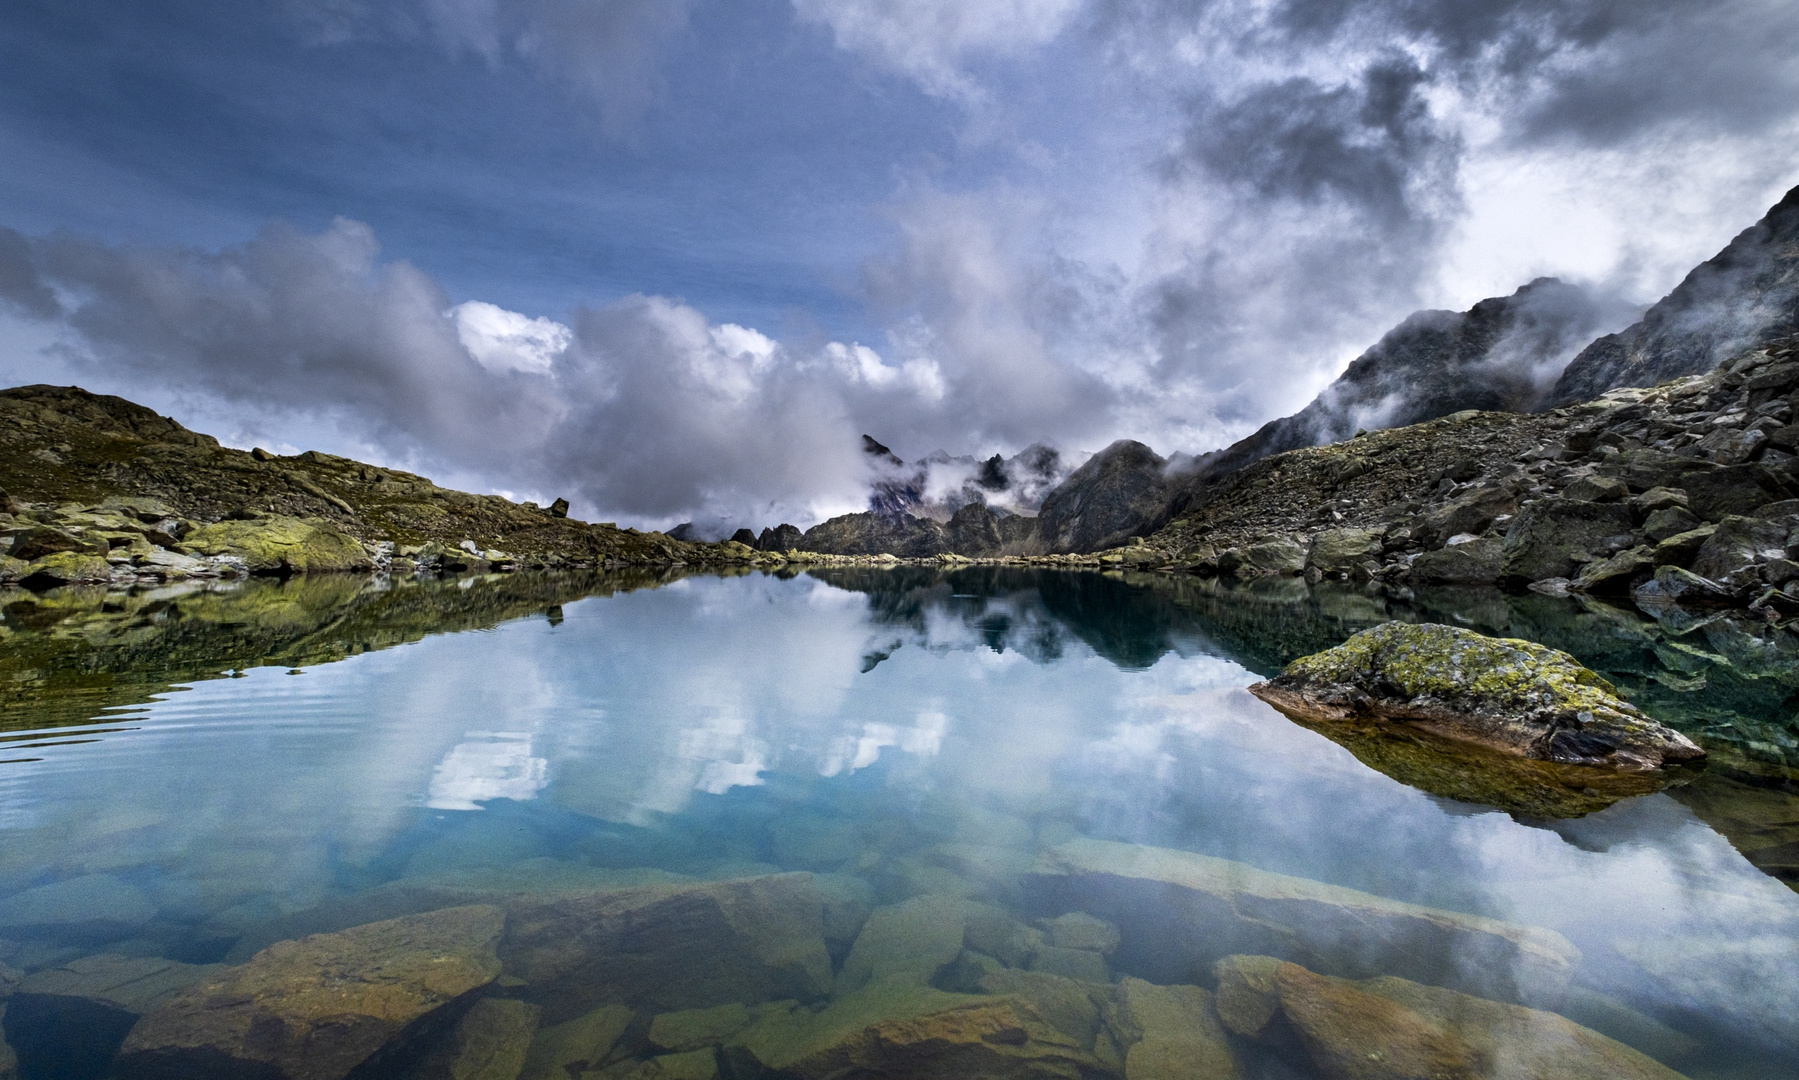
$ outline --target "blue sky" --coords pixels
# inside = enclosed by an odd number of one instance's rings
[[[1163,451],[1204,452],[1298,407],[1383,331],[1420,306],[1462,308],[1548,272],[1636,304],[1651,302],[1799,179],[1799,10],[1775,0],[1500,0],[1475,6],[1448,0],[743,0],[175,0],[150,6],[21,0],[0,17],[0,379],[74,383],[139,399],[238,445],[324,449],[416,468],[442,481],[533,498],[569,494],[586,513],[655,525],[697,518],[802,524],[861,503],[863,430],[903,454],[1013,452],[1039,440],[1076,452],[1134,436]]]

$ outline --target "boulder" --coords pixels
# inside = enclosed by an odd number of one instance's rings
[[[1742,594],[1759,588],[1762,583],[1761,565],[1767,561],[1785,558],[1788,529],[1785,524],[1729,514],[1721,519],[1712,535],[1704,541],[1690,567],[1692,573],[1710,580],[1732,592]]]
[[[922,985],[930,982],[939,970],[956,960],[962,949],[969,915],[983,906],[955,896],[933,894],[913,898],[896,905],[875,909],[864,924],[837,977],[834,995],[840,997],[874,982],[903,977]]]
[[[1355,982],[1327,976],[1265,956],[1231,956],[1217,963],[1217,1012],[1231,1032],[1281,1048],[1299,1049],[1326,1080],[1414,1080],[1460,1078],[1467,1080],[1681,1080],[1678,1074],[1638,1051],[1553,1013],[1489,1000],[1396,977],[1382,977]]]
[[[1688,493],[1690,510],[1705,521],[1719,521],[1727,515],[1746,515],[1766,503],[1791,498],[1793,493],[1773,470],[1759,463],[1744,463],[1693,473],[1683,478],[1681,486]]]
[[[1649,577],[1656,565],[1651,547],[1639,546],[1617,553],[1609,558],[1585,564],[1576,580],[1577,588],[1591,592],[1625,591],[1636,579]]]
[[[1595,503],[1552,498],[1524,507],[1511,523],[1505,536],[1505,578],[1526,581],[1575,576],[1580,562],[1577,556],[1599,552],[1609,537],[1631,533],[1634,523],[1629,507],[1620,503]]]
[[[1668,565],[1682,567],[1689,567],[1700,550],[1716,529],[1714,525],[1705,525],[1664,538],[1656,544],[1652,552],[1652,559],[1657,566]]]
[[[1189,985],[1159,986],[1128,976],[1119,984],[1118,1025],[1126,1045],[1125,1080],[1187,1080],[1198,1076],[1211,1080],[1240,1080],[1243,1074],[1214,1007],[1211,994],[1201,987]]]
[[[1658,566],[1653,577],[1632,589],[1632,597],[1639,606],[1652,611],[1661,608],[1678,605],[1725,605],[1733,603],[1735,598],[1731,591],[1715,582],[1674,565]]]
[[[537,1006],[506,998],[485,998],[476,1002],[464,1014],[448,1037],[417,1068],[407,1080],[519,1080],[539,1022],[540,1012]]]
[[[660,1013],[727,1001],[755,1002],[789,998],[812,1000],[824,995],[831,986],[831,963],[822,934],[823,901],[810,873],[791,873],[722,881],[555,895],[523,895],[507,901],[507,932],[500,949],[508,972],[528,982],[518,994],[544,1006],[548,1022],[557,1023],[610,1002],[622,1002]]]
[[[1243,547],[1225,550],[1218,555],[1218,573],[1242,577],[1291,576],[1304,572],[1306,564],[1306,550],[1294,541],[1283,538],[1272,538]]]
[[[59,553],[70,553],[104,556],[109,549],[108,543],[102,539],[83,535],[77,535],[49,525],[41,525],[17,534],[8,553],[13,557],[28,561],[34,561]]]
[[[1316,969],[1358,978],[1394,972],[1435,984],[1453,986],[1508,1000],[1553,1000],[1559,997],[1580,955],[1559,933],[1403,902],[1316,881],[1268,872],[1237,862],[1169,849],[1080,838],[1044,851],[1036,868],[1022,880],[1023,893],[1031,907],[1046,910],[1082,910],[1114,920],[1124,935],[1114,959],[1120,970],[1162,984],[1193,982],[1223,955],[1249,951],[1281,955]]]
[[[1660,510],[1674,508],[1687,509],[1689,500],[1685,491],[1677,488],[1657,487],[1643,492],[1630,500],[1630,505],[1639,514],[1650,515]]]
[[[1541,760],[1635,771],[1703,757],[1705,752],[1680,733],[1657,722],[1621,698],[1611,684],[1560,651],[1522,640],[1494,638],[1456,627],[1389,622],[1356,634],[1339,646],[1292,662],[1274,679],[1251,686],[1249,691],[1288,715],[1313,723],[1373,716],[1409,723],[1441,736]]]
[[[1478,539],[1422,553],[1413,560],[1410,567],[1410,576],[1413,581],[1425,584],[1494,584],[1504,576],[1506,558],[1503,540],[1491,536]]]
[[[106,558],[96,555],[73,552],[59,552],[31,562],[22,569],[19,576],[20,583],[26,587],[38,590],[63,586],[106,584],[111,580],[112,567]]]
[[[635,1018],[634,1010],[622,1005],[609,1004],[554,1026],[537,1028],[528,1050],[518,1080],[566,1080],[590,1068],[597,1069],[608,1057]]]
[[[1700,527],[1702,523],[1683,506],[1676,505],[1658,508],[1649,513],[1642,526],[1642,531],[1649,539],[1658,543],[1668,538]]]
[[[1371,561],[1378,562],[1382,553],[1382,530],[1348,528],[1323,530],[1312,536],[1304,567],[1328,574],[1345,573],[1357,578],[1364,578],[1369,575],[1363,565]]]
[[[400,918],[270,946],[247,963],[200,981],[145,1015],[127,1036],[116,1066],[118,1077],[264,1077],[274,1080],[337,1080],[358,1069],[377,1075],[376,1056],[404,1052],[407,1038],[424,1035],[428,1018],[455,1016],[454,1006],[493,981],[502,969],[496,952],[505,919],[499,908],[475,904]]]
[[[663,1051],[680,1052],[720,1044],[749,1025],[752,1018],[749,1006],[733,1001],[724,1005],[660,1014],[651,1020],[647,1036],[651,1046]]]
[[[161,958],[102,954],[78,958],[60,966],[41,970],[23,979],[7,1003],[17,1058],[28,1075],[99,1075],[139,1018],[190,986],[223,970],[223,965],[189,965]]]
[[[232,556],[241,560],[252,574],[282,574],[372,570],[373,563],[358,540],[321,521],[309,521],[281,515],[269,515],[247,520],[230,519],[197,528],[183,540],[184,547],[197,554],[212,556]]]
[[[1517,509],[1517,498],[1507,487],[1495,486],[1469,492],[1424,514],[1414,537],[1427,543],[1443,543],[1450,537],[1462,534],[1477,534],[1485,532],[1499,515],[1514,513]]]
[[[1681,488],[1687,476],[1713,469],[1711,463],[1654,449],[1624,450],[1599,467],[1599,473],[1622,479],[1632,491],[1645,492],[1658,488]]]
[[[1628,485],[1622,480],[1610,477],[1595,475],[1587,475],[1579,478],[1562,490],[1564,497],[1569,499],[1592,502],[1622,501],[1630,496]]]

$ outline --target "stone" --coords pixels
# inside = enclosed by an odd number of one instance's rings
[[[1634,522],[1629,507],[1619,503],[1598,503],[1557,499],[1547,500],[1524,507],[1509,525],[1505,539],[1505,577],[1525,581],[1575,576],[1579,563],[1576,556],[1601,551],[1608,537],[1631,533]]]
[[[647,1037],[652,1046],[665,1051],[684,1051],[721,1043],[747,1026],[751,1020],[749,1008],[741,1003],[733,1002],[718,1006],[660,1014],[651,1021]]]
[[[1735,601],[1731,591],[1710,580],[1674,565],[1658,566],[1653,577],[1632,589],[1633,600],[1641,607],[1652,610],[1674,605],[1725,605]]]
[[[1685,491],[1677,488],[1654,487],[1632,498],[1629,503],[1636,512],[1646,515],[1651,515],[1660,510],[1676,508],[1684,509],[1688,508],[1688,497]]]
[[[240,559],[252,574],[281,574],[372,570],[373,562],[357,540],[325,523],[272,514],[251,520],[230,519],[199,527],[183,539],[183,546],[195,553],[211,556],[233,556]]]
[[[1382,553],[1382,530],[1347,528],[1323,530],[1312,536],[1304,567],[1328,574],[1346,573],[1353,578],[1364,578],[1368,576],[1362,565],[1371,560],[1378,561]]]
[[[599,1080],[689,1080],[716,1080],[720,1075],[716,1051],[705,1049],[654,1057],[642,1063],[624,1063],[596,1074]]]
[[[1031,970],[1050,974],[1077,981],[1103,983],[1110,982],[1110,972],[1104,955],[1097,951],[1063,948],[1052,945],[1044,945],[1035,950],[1031,960]]]
[[[1562,652],[1524,640],[1495,638],[1457,627],[1389,622],[1356,634],[1339,646],[1292,662],[1274,679],[1251,686],[1249,691],[1288,715],[1313,723],[1372,716],[1405,722],[1448,739],[1456,739],[1539,760],[1640,772],[1703,757],[1705,752],[1684,735],[1657,722],[1617,695],[1615,687]]]
[[[105,541],[71,533],[53,526],[41,525],[17,534],[8,553],[13,557],[27,561],[34,561],[59,553],[67,553],[104,556],[110,547]]]
[[[1050,945],[1061,948],[1093,951],[1107,956],[1115,952],[1121,940],[1121,935],[1116,925],[1087,913],[1078,911],[1066,913],[1050,921],[1046,928]]]
[[[1119,1026],[1128,1032],[1125,1065],[1126,1080],[1239,1080],[1244,1075],[1213,1005],[1211,993],[1194,985],[1159,986],[1128,976],[1119,985]]]
[[[111,580],[112,566],[103,556],[73,552],[59,552],[31,562],[24,567],[19,576],[20,583],[29,588],[44,589],[63,586],[107,584]]]
[[[1658,542],[1652,552],[1652,558],[1657,566],[1670,565],[1684,568],[1690,566],[1700,550],[1716,529],[1715,525],[1704,526],[1668,537]]]
[[[583,1015],[553,1026],[537,1028],[520,1073],[520,1080],[566,1080],[587,1069],[597,1069],[608,1057],[636,1016],[635,1011],[623,1005],[611,1004],[599,1007]]]
[[[473,905],[425,913],[272,945],[240,967],[229,968],[195,984],[145,1015],[126,1038],[116,1066],[120,1078],[178,1075],[195,1078],[256,1076],[284,1080],[338,1080],[357,1068],[372,1071],[378,1055],[403,1051],[395,1040],[421,1034],[421,1020],[455,1012],[448,1008],[494,981],[502,969],[496,950],[506,920],[497,906]]]
[[[0,901],[0,936],[24,936],[30,934],[48,934],[64,940],[85,941],[115,940],[151,921],[157,910],[143,890],[109,875],[84,875],[22,891]]]
[[[990,995],[1011,996],[1027,1002],[1037,1015],[1080,1047],[1115,1065],[1123,1065],[1122,1055],[1107,1030],[1106,1016],[1114,1006],[1114,994],[1111,986],[1071,979],[1040,971],[1022,971],[1003,967],[982,973],[972,986],[946,989],[964,989]]]
[[[1770,468],[1758,463],[1744,463],[1690,474],[1680,483],[1689,495],[1689,509],[1701,519],[1716,522],[1729,515],[1746,515],[1768,502],[1791,498],[1793,493]]]
[[[539,1022],[540,1012],[537,1006],[506,998],[484,998],[474,1003],[457,1023],[449,1038],[415,1071],[416,1080],[519,1080]]]
[[[42,1074],[69,1069],[98,1076],[140,1016],[174,997],[183,989],[224,969],[222,965],[188,965],[160,958],[101,954],[73,959],[57,967],[44,969],[22,979],[9,1001],[17,1055],[28,1074]]]
[[[1599,475],[1587,475],[1579,478],[1563,490],[1564,498],[1592,502],[1622,501],[1630,496],[1628,485],[1622,480]]]
[[[1237,862],[1163,848],[1078,838],[1044,851],[1037,868],[1020,883],[1027,904],[1051,910],[1084,910],[1113,920],[1124,933],[1115,960],[1119,968],[1157,983],[1197,982],[1222,956],[1243,952],[1276,954],[1318,970],[1355,977],[1394,973],[1509,1000],[1555,1000],[1565,987],[1580,953],[1564,937],[1551,931],[1392,900],[1356,890],[1262,870]]]
[[[1504,576],[1506,556],[1503,541],[1492,537],[1485,537],[1419,554],[1410,564],[1410,579],[1425,584],[1494,584]]]
[[[1649,539],[1658,543],[1670,537],[1699,528],[1702,523],[1683,506],[1674,505],[1659,508],[1649,513],[1643,524],[1642,531]]]
[[[520,995],[544,1006],[547,1020],[554,1024],[612,1001],[658,1012],[700,1007],[723,1001],[813,1000],[831,987],[831,963],[822,934],[823,901],[810,873],[787,873],[720,881],[565,894],[523,895],[507,901],[507,931],[500,950],[508,971],[530,984]]]
[[[1771,559],[1783,559],[1786,554],[1787,528],[1784,524],[1736,515],[1727,515],[1720,520],[1711,536],[1705,540],[1690,567],[1692,573],[1710,580],[1734,593],[1744,593],[1762,584],[1761,564]]]
[[[1618,553],[1608,558],[1590,563],[1583,567],[1575,582],[1580,590],[1592,592],[1625,591],[1639,577],[1645,578],[1651,575],[1656,565],[1653,556],[1653,549],[1647,546],[1638,546]]]
[[[941,969],[956,960],[962,949],[970,910],[977,906],[962,898],[935,894],[916,897],[898,904],[875,909],[866,921],[837,978],[833,996],[841,997],[874,982],[903,978],[921,985],[929,983]]]
[[[1221,552],[1218,559],[1218,573],[1241,577],[1292,576],[1303,572],[1306,564],[1306,550],[1294,541],[1282,538],[1276,538]]]
[[[550,504],[546,511],[551,517],[560,518],[567,518],[571,503],[565,498],[559,497]]]

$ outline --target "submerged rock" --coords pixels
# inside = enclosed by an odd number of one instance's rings
[[[1191,1077],[1203,1077],[1207,1080],[1239,1080],[1244,1074],[1231,1048],[1209,991],[1193,985],[1159,986],[1128,976],[1119,984],[1119,1026],[1127,1037],[1125,1068],[1127,1080],[1184,1080]]]
[[[119,1077],[254,1077],[287,1080],[338,1080],[421,1029],[416,1025],[492,982],[502,970],[496,951],[505,918],[496,906],[477,905],[425,913],[273,945],[246,963],[195,984],[141,1018],[126,1039],[116,1067]]]
[[[1217,1011],[1225,1026],[1238,1035],[1304,1055],[1326,1080],[1681,1080],[1679,1074],[1631,1048],[1556,1014],[1493,1001],[1390,976],[1355,982],[1326,976],[1271,957],[1238,955],[1217,963]]]
[[[1289,716],[1314,723],[1356,717],[1378,716],[1414,724],[1446,738],[1464,740],[1522,756],[1574,765],[1603,765],[1623,770],[1646,770],[1703,757],[1705,752],[1683,735],[1655,721],[1616,695],[1615,687],[1562,652],[1522,640],[1493,638],[1456,627],[1390,622],[1356,634],[1340,646],[1292,662],[1274,679],[1251,686],[1250,691]]]
[[[1046,850],[1037,868],[1021,883],[1028,903],[1046,911],[1082,910],[1112,919],[1123,931],[1115,962],[1120,969],[1162,983],[1187,983],[1224,955],[1242,952],[1277,954],[1315,969],[1357,978],[1392,973],[1506,1000],[1555,1001],[1564,990],[1580,952],[1563,937],[1551,931],[1407,903],[1325,883],[1264,871],[1241,863],[1176,850],[1082,838]]]
[[[223,965],[189,965],[161,958],[101,954],[78,958],[60,966],[38,971],[24,978],[7,1002],[19,1060],[28,1075],[99,1074],[140,1016],[166,1002],[186,988],[221,971]]]

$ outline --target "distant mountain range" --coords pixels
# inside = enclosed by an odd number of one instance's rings
[[[790,524],[736,537],[766,550],[800,549],[830,553],[926,556],[948,552],[970,556],[1096,551],[1145,534],[1204,503],[1244,467],[1277,453],[1350,439],[1359,431],[1405,426],[1468,410],[1534,412],[1588,399],[1619,386],[1644,386],[1711,369],[1724,359],[1799,330],[1799,188],[1793,189],[1758,222],[1645,311],[1553,278],[1538,278],[1508,296],[1484,299],[1466,311],[1418,311],[1386,334],[1300,412],[1273,421],[1228,447],[1194,458],[1164,458],[1142,443],[1123,439],[1082,461],[1039,443],[1011,458],[952,457],[942,450],[910,464],[867,435],[864,448],[878,464],[868,510],[832,519],[803,532]],[[1615,334],[1602,332],[1640,313],[1640,318]]]

